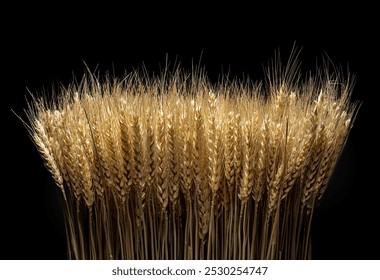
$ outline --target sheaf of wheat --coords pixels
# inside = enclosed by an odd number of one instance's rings
[[[44,162],[62,193],[66,226],[68,257],[72,259],[308,259],[312,258],[310,229],[314,212],[320,204],[352,126],[358,104],[349,101],[354,84],[350,76],[344,78],[340,71],[318,68],[316,75],[302,78],[297,60],[291,59],[284,67],[276,60],[268,69],[266,82],[224,81],[215,84],[208,81],[205,71],[198,69],[188,73],[178,68],[159,77],[149,77],[136,71],[120,79],[110,78],[101,79],[93,74],[85,75],[81,82],[63,88],[56,99],[34,98],[28,109],[28,130]]]

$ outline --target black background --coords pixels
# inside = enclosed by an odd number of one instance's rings
[[[33,93],[51,89],[52,85],[66,84],[85,73],[85,62],[91,70],[109,71],[118,76],[144,64],[148,70],[158,72],[168,55],[170,61],[178,60],[185,69],[190,70],[193,61],[198,65],[199,57],[211,80],[216,81],[220,73],[229,71],[231,77],[249,76],[255,80],[263,78],[263,68],[278,48],[285,59],[295,44],[303,49],[300,55],[303,71],[314,70],[316,62],[326,53],[336,65],[342,65],[357,76],[352,99],[361,101],[362,105],[350,136],[348,145],[333,181],[326,203],[317,216],[313,227],[314,249],[314,259],[380,259],[379,236],[379,199],[378,114],[379,74],[378,22],[373,14],[374,7],[366,6],[345,7],[317,6],[310,3],[308,7],[295,6],[288,9],[271,4],[267,7],[222,5],[208,9],[204,4],[199,6],[181,3],[181,7],[168,6],[154,7],[144,3],[142,7],[122,6],[105,7],[92,4],[83,9],[77,6],[60,6],[57,2],[54,6],[4,8],[1,26],[2,67],[1,82],[2,128],[1,132],[3,164],[1,170],[3,178],[0,193],[0,259],[66,259],[66,248],[61,215],[53,198],[56,193],[46,170],[22,123],[11,110],[23,116],[29,89]]]

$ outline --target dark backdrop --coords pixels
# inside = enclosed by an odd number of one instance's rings
[[[216,81],[220,73],[229,71],[231,77],[249,76],[254,80],[263,78],[263,69],[278,47],[285,58],[295,44],[302,49],[300,57],[303,71],[313,70],[317,59],[326,53],[336,65],[342,65],[356,75],[357,80],[352,98],[363,102],[349,139],[348,145],[335,176],[326,203],[317,216],[313,227],[314,247],[314,259],[380,259],[378,220],[379,220],[378,135],[379,124],[377,98],[379,91],[379,49],[375,40],[379,33],[376,18],[372,16],[373,7],[368,6],[342,7],[335,9],[329,6],[293,7],[290,11],[277,6],[260,7],[256,5],[233,7],[229,6],[211,7],[181,4],[181,7],[166,6],[165,12],[145,3],[142,7],[122,6],[104,7],[93,4],[84,9],[74,6],[36,7],[23,6],[4,9],[6,16],[1,19],[1,58],[2,151],[2,181],[0,193],[0,259],[66,259],[66,252],[61,213],[54,198],[57,194],[38,154],[21,122],[11,110],[22,116],[29,90],[33,93],[51,89],[52,85],[67,85],[74,76],[79,77],[85,72],[84,61],[91,70],[109,71],[119,76],[144,64],[148,70],[157,72],[164,65],[167,54],[170,61],[178,60],[185,69],[190,70],[193,61],[197,64],[200,58],[211,80]]]

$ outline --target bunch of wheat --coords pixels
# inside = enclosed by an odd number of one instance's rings
[[[321,70],[317,76],[301,81],[297,65],[294,61],[283,68],[276,63],[269,72],[267,85],[223,81],[215,85],[208,81],[203,71],[195,71],[189,76],[178,70],[152,79],[134,72],[121,80],[107,78],[101,82],[93,75],[86,76],[80,83],[65,87],[55,102],[48,102],[44,99],[35,99],[28,111],[30,133],[49,170],[62,193],[67,235],[69,258],[78,259],[311,259],[310,228],[314,210],[321,200],[350,130],[356,106],[349,101],[353,81]]]

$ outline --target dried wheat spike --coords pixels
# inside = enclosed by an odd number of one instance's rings
[[[168,187],[169,182],[167,176],[168,170],[167,163],[167,159],[168,155],[166,150],[165,131],[166,133],[165,127],[164,114],[161,110],[157,121],[156,142],[156,167],[155,171],[156,177],[156,196],[161,209],[162,215],[166,210],[168,204],[169,198],[169,191]]]
[[[243,145],[243,152],[242,173],[242,177],[240,186],[239,197],[242,202],[246,203],[252,191],[254,183],[254,163],[253,159],[254,155],[254,147],[252,131],[252,127],[247,121],[243,129],[244,140]]]
[[[41,155],[45,161],[45,164],[47,168],[51,173],[55,181],[62,191],[63,192],[64,192],[63,181],[63,179],[60,171],[57,165],[57,161],[53,157],[49,141],[43,126],[40,121],[36,120],[34,124],[35,132],[32,136],[35,143]]]

